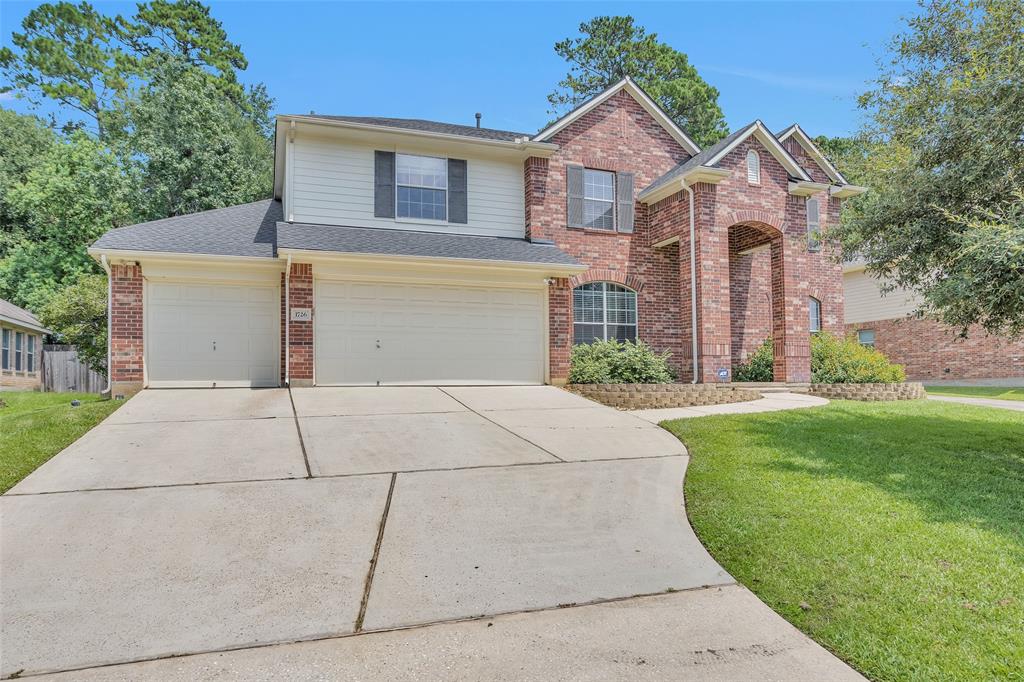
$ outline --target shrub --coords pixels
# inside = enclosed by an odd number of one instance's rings
[[[572,350],[570,371],[568,379],[570,383],[579,384],[618,383],[671,383],[676,377],[668,364],[669,352],[658,354],[649,346],[640,341],[635,343],[628,341],[621,343],[614,340],[575,345]]]
[[[840,339],[828,333],[818,333],[811,337],[811,365],[812,383],[900,383],[906,379],[904,368],[891,362],[880,351],[861,345],[853,336]]]
[[[762,344],[748,359],[747,363],[736,366],[733,371],[733,380],[740,382],[773,382],[773,346],[772,339],[768,338]]]

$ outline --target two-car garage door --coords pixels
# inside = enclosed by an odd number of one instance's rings
[[[317,385],[346,384],[538,384],[544,381],[546,325],[543,289],[372,282],[318,281],[315,293],[315,377]]]

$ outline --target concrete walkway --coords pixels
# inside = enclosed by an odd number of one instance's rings
[[[668,678],[858,679],[856,673],[798,632],[736,583],[703,549],[684,517],[682,483],[688,459],[682,443],[652,423],[551,387],[390,388],[168,390],[143,392],[0,499],[0,677],[61,673],[67,679],[449,679]]]
[[[987,407],[991,407],[1008,410],[1024,412],[1024,401],[1017,401],[982,398],[952,396],[928,395],[928,399],[944,402],[948,402]]]
[[[745,402],[693,407],[640,410],[630,411],[636,416],[656,424],[668,420],[723,414],[741,414],[785,410],[812,407],[828,404],[829,400],[805,394],[785,392],[769,393],[757,400]]]

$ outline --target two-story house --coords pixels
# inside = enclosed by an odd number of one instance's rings
[[[817,329],[843,331],[842,273],[818,233],[838,218],[842,199],[865,191],[846,181],[796,125],[776,136],[757,120],[703,151],[632,81],[625,79],[535,135],[408,119],[307,115],[277,117],[274,199],[111,230],[89,249],[110,275],[110,368],[115,394],[148,386],[219,386],[561,383],[567,378],[571,345],[599,339],[639,339],[669,352],[682,381],[729,381],[732,367],[769,337],[774,338],[776,380],[798,382],[810,379],[809,333]]]

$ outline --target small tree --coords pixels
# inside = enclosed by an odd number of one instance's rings
[[[63,342],[76,345],[79,358],[97,372],[106,375],[107,329],[107,278],[101,274],[87,274],[80,277],[76,281],[53,294],[39,312],[40,321],[52,331]]]

